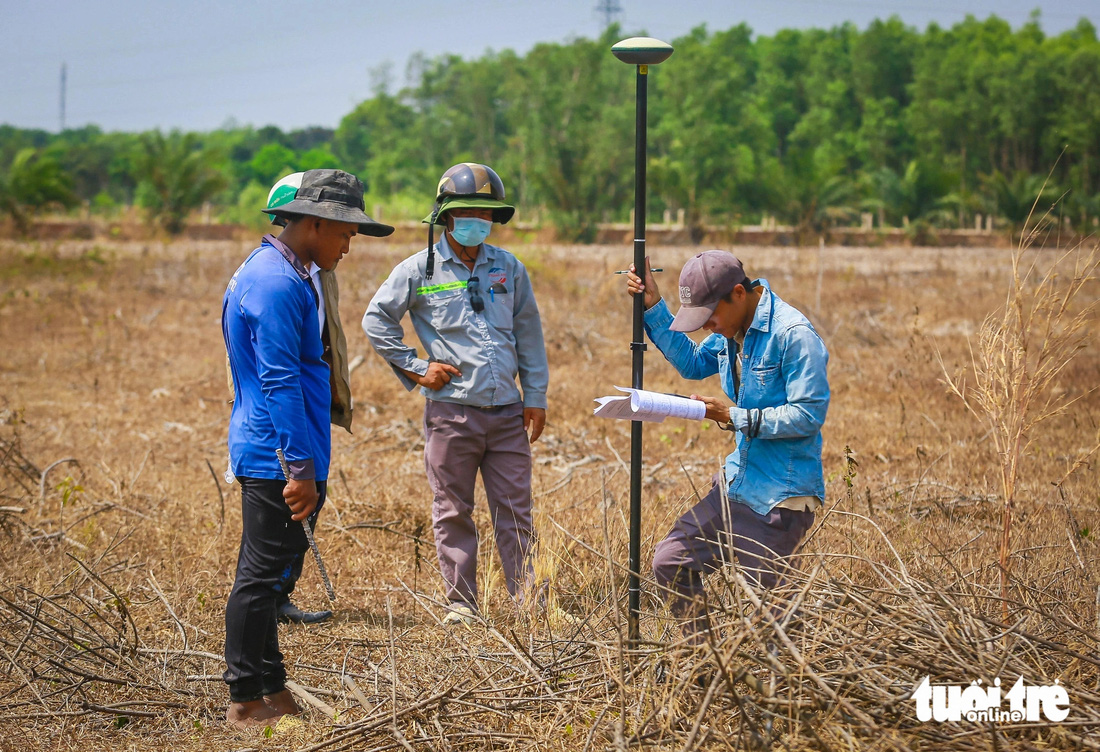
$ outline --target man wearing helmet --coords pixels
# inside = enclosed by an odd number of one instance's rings
[[[314,516],[324,501],[330,454],[331,381],[318,314],[321,299],[308,270],[314,266],[330,271],[348,250],[355,234],[386,236],[394,228],[373,221],[363,211],[363,183],[343,171],[327,169],[305,172],[292,200],[268,211],[288,220],[280,236],[267,235],[233,275],[223,299],[222,328],[235,389],[228,434],[230,470],[241,484],[242,534],[234,585],[226,606],[225,679],[230,691],[228,723],[244,729],[300,710],[285,685],[286,673],[277,637],[277,599],[293,578],[294,564],[309,545],[300,522]],[[288,469],[285,476],[276,450],[282,450]]]
[[[399,264],[371,300],[362,325],[375,350],[388,362],[407,390],[419,385],[426,400],[424,419],[426,472],[434,496],[432,514],[437,553],[449,606],[445,623],[474,623],[477,611],[476,567],[478,539],[472,518],[475,480],[480,469],[509,594],[520,600],[533,582],[533,543],[530,445],[538,439],[545,424],[548,367],[540,316],[525,266],[509,252],[485,242],[494,223],[504,224],[512,218],[515,208],[506,203],[503,183],[491,167],[466,162],[450,168],[441,178],[433,211],[425,221],[429,226],[429,247]],[[402,319],[407,312],[427,356],[423,358],[403,341]],[[446,228],[438,243],[433,241],[436,224]]]

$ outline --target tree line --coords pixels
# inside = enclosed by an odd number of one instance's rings
[[[893,17],[858,30],[853,24],[756,36],[745,24],[714,33],[701,26],[673,41],[674,56],[650,72],[649,211],[682,211],[688,226],[756,224],[770,218],[815,233],[859,221],[859,214],[871,214],[876,224],[928,230],[971,225],[979,214],[1019,227],[1037,198],[1077,228],[1090,231],[1100,213],[1100,50],[1095,27],[1083,18],[1074,29],[1050,37],[1042,31],[1037,13],[1017,30],[996,16],[918,30]],[[223,221],[252,223],[274,181],[290,171],[337,166],[363,178],[369,207],[382,205],[387,219],[418,218],[428,211],[438,177],[450,165],[464,160],[490,163],[501,175],[523,218],[552,224],[562,239],[589,241],[602,221],[627,221],[633,203],[634,69],[613,59],[608,48],[624,34],[613,26],[599,38],[539,44],[522,56],[507,50],[467,60],[453,55],[411,57],[403,86],[395,91],[387,71],[374,71],[373,95],[345,116],[335,129],[315,128],[285,132],[275,127],[228,127],[205,133],[105,133],[93,125],[57,133],[0,126],[0,208],[23,226],[38,208],[60,206],[107,214],[132,204],[173,233],[195,207],[208,202]]]

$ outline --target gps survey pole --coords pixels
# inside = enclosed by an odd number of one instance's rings
[[[663,62],[672,54],[674,48],[663,41],[647,37],[634,37],[615,43],[611,51],[621,62],[636,65],[636,107],[634,249],[634,266],[637,274],[645,278],[646,173],[647,161],[647,93],[648,67]],[[633,421],[631,425],[629,545],[629,583],[628,640],[631,648],[637,647],[639,641],[640,587],[641,489],[642,477],[642,421]],[[634,295],[633,307],[632,364],[632,388],[643,389],[644,351],[644,293]]]

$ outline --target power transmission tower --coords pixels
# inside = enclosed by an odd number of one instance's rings
[[[595,10],[603,16],[605,29],[611,26],[618,18],[622,11],[622,8],[618,0],[599,0]]]
[[[66,126],[65,123],[66,96],[66,89],[67,67],[63,61],[61,68],[60,77],[60,130],[64,131]]]

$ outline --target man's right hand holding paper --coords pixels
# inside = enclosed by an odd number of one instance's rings
[[[729,406],[712,397],[691,394],[690,399],[703,402],[706,406],[706,411],[705,418],[713,420],[720,425],[723,426],[729,422],[730,418],[730,410]]]

